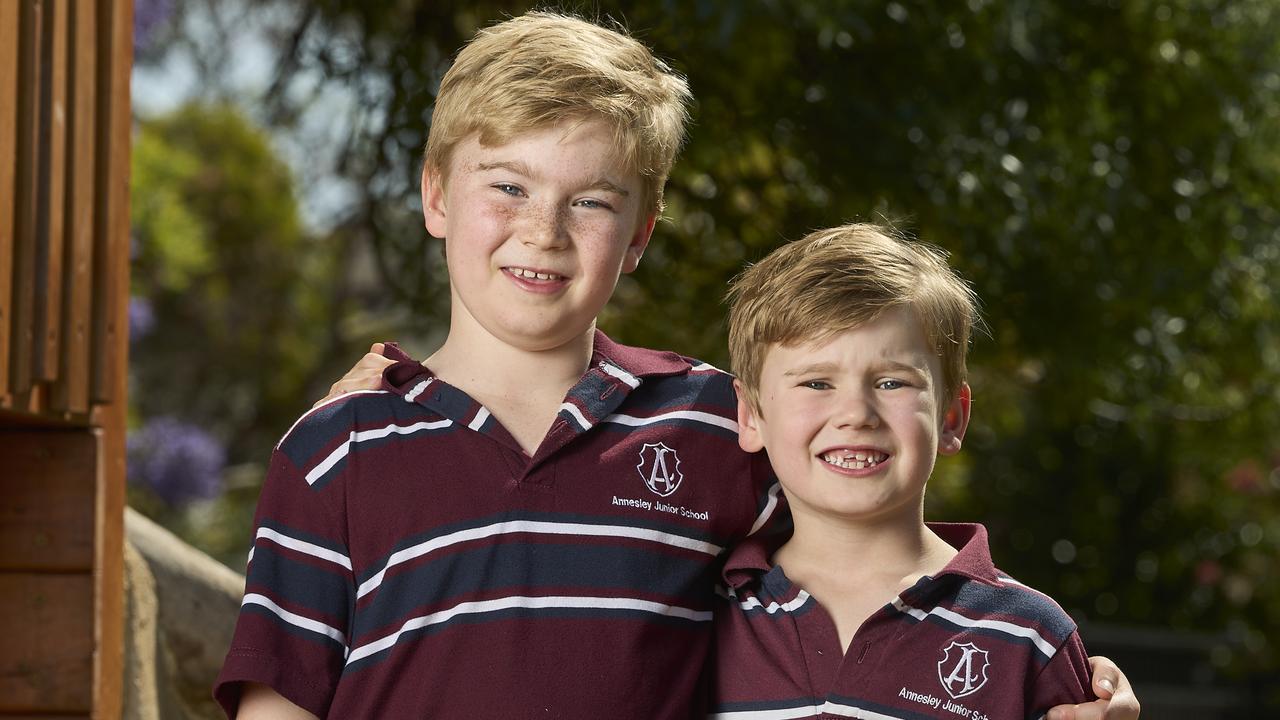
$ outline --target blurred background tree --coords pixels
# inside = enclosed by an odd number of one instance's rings
[[[982,296],[991,337],[977,339],[971,361],[976,408],[967,452],[943,466],[931,489],[930,516],[984,521],[1003,569],[1052,593],[1083,622],[1179,628],[1209,633],[1212,671],[1275,673],[1280,666],[1280,328],[1275,307],[1280,271],[1280,7],[1263,0],[1150,0],[906,2],[807,0],[722,3],[651,0],[566,7],[623,23],[689,78],[696,97],[690,141],[669,182],[667,213],[638,273],[624,278],[601,325],[623,342],[671,348],[723,366],[727,362],[720,297],[738,268],[811,229],[852,220],[881,220],[944,248]],[[208,432],[225,456],[227,493],[186,504],[219,488],[194,478],[178,500],[156,479],[142,502],[237,569],[248,541],[248,517],[270,444],[375,340],[396,338],[421,357],[432,350],[448,315],[441,256],[422,230],[417,184],[435,89],[453,53],[479,26],[532,7],[524,2],[434,2],[137,0],[140,44],[135,89],[198,103],[140,114],[135,164],[135,286],[149,330],[133,348],[138,433],[162,421],[161,432]]]

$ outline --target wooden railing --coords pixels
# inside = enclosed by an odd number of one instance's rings
[[[122,557],[129,230],[128,207],[130,129],[129,76],[132,60],[132,0],[0,0],[0,635],[7,643],[0,657],[0,716],[119,717],[121,701]]]

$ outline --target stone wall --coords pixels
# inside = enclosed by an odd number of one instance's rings
[[[130,509],[126,510],[125,586],[126,600],[124,720],[218,719],[223,717],[210,692],[230,642],[244,587],[244,578],[189,545],[143,515]]]

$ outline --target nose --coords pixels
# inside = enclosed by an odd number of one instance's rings
[[[544,204],[528,207],[521,229],[521,242],[529,247],[546,250],[562,249],[568,245],[568,213],[566,208]]]
[[[841,393],[833,419],[838,427],[859,429],[866,428],[877,428],[880,423],[880,418],[872,396],[865,392],[858,390],[852,390]]]

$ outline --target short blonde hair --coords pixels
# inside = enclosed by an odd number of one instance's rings
[[[966,379],[966,355],[972,328],[980,322],[976,293],[949,267],[943,250],[901,237],[895,231],[874,224],[858,223],[817,231],[800,240],[783,245],[733,279],[729,292],[729,347],[733,372],[740,378],[752,407],[759,409],[758,392],[763,361],[771,344],[790,345],[823,339],[871,322],[891,308],[908,305],[916,312],[943,368],[942,398],[949,403]]]
[[[624,34],[573,16],[535,11],[480,30],[462,49],[440,83],[424,158],[428,170],[446,182],[450,158],[455,145],[476,134],[481,145],[501,145],[519,134],[565,122],[577,123],[600,119],[613,126],[615,149],[627,167],[642,176],[644,206],[658,212],[662,206],[662,190],[684,138],[690,93],[686,81],[638,41]]]

